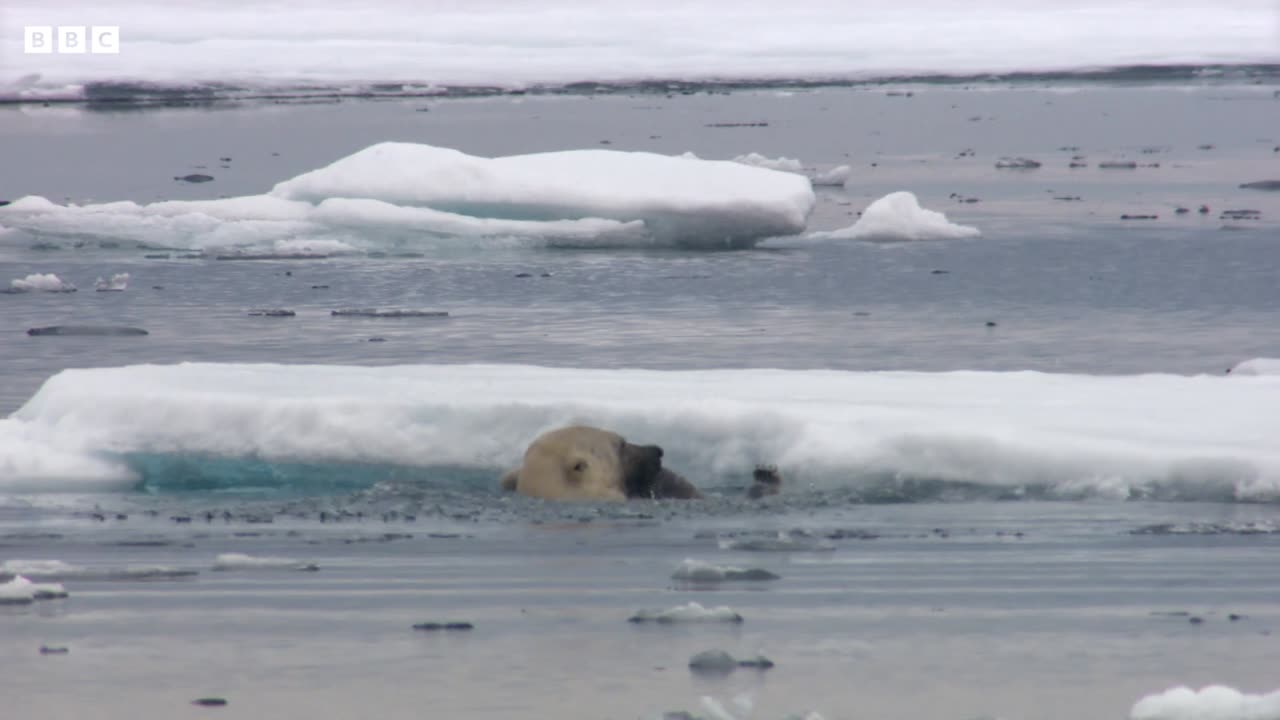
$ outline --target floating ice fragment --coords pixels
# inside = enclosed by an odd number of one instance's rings
[[[96,280],[95,287],[96,291],[101,292],[121,292],[127,289],[128,283],[130,277],[129,273],[118,273],[113,275],[109,281],[107,281],[100,277]]]
[[[1035,169],[1041,167],[1041,163],[1033,159],[1022,157],[1001,157],[995,164],[996,169]]]
[[[833,544],[807,536],[784,532],[779,532],[775,538],[727,538],[719,541],[719,546],[725,550],[760,552],[795,552],[818,551],[831,551],[836,548]]]
[[[25,278],[13,279],[8,292],[14,293],[35,292],[59,292],[64,293],[76,291],[76,287],[72,284],[63,280],[53,273],[39,274],[28,274]]]
[[[767,581],[779,579],[779,576],[766,570],[757,568],[746,569],[730,566],[716,565],[690,558],[686,558],[672,575],[673,579],[699,583],[710,583],[726,581]]]
[[[741,623],[745,620],[741,615],[726,606],[707,608],[696,602],[690,603],[664,610],[655,610],[647,609],[638,611],[627,620],[632,623],[643,623],[652,622],[662,624],[687,623],[692,622],[731,623]]]
[[[922,208],[914,194],[906,191],[899,191],[885,196],[871,203],[853,225],[833,231],[812,233],[809,237],[813,239],[856,240],[879,242],[893,242],[956,239],[975,237],[981,234],[977,228],[951,223],[943,213]]]
[[[780,156],[776,158],[771,158],[755,152],[734,157],[733,162],[745,165],[787,172],[798,173],[804,169],[802,163],[797,159]]]
[[[840,165],[826,171],[816,174],[811,177],[811,181],[814,186],[841,186],[845,185],[851,175],[851,170],[849,165]]]
[[[1161,693],[1148,695],[1137,702],[1130,711],[1130,720],[1280,720],[1280,689],[1264,695],[1247,694],[1230,687],[1219,685],[1211,685],[1196,691],[1184,686],[1176,687]]]
[[[146,329],[123,326],[82,326],[70,325],[68,326],[48,326],[31,328],[26,331],[29,336],[144,336],[150,334]]]
[[[316,563],[281,557],[254,556],[240,553],[225,553],[217,555],[212,569],[216,571],[251,570],[277,570],[316,571],[320,568]]]

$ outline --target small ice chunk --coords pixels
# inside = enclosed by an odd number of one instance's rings
[[[851,168],[847,165],[840,165],[823,172],[817,173],[811,177],[811,183],[815,186],[844,186],[851,175]]]
[[[696,602],[690,603],[665,610],[639,610],[627,620],[633,623],[641,623],[652,622],[662,624],[697,622],[741,623],[745,620],[741,615],[726,606],[707,608]]]
[[[813,233],[809,237],[814,239],[855,240],[878,242],[895,242],[958,239],[979,236],[980,232],[977,228],[951,223],[943,213],[922,208],[916,196],[912,192],[900,191],[885,196],[871,203],[853,225],[833,231]]]
[[[770,158],[758,153],[752,152],[747,154],[734,157],[733,162],[745,165],[787,172],[800,173],[803,169],[802,163],[797,159],[780,156],[776,158]]]
[[[766,570],[757,568],[747,569],[730,566],[721,566],[690,558],[686,558],[672,575],[672,579],[698,583],[711,583],[727,581],[767,581],[779,579],[779,576]]]
[[[996,162],[995,167],[999,169],[1035,169],[1041,167],[1042,163],[1035,160],[1023,157],[1002,157]]]
[[[36,600],[35,584],[20,575],[0,585],[0,605],[29,604]]]
[[[127,336],[145,336],[150,333],[145,329],[125,326],[83,326],[69,325],[67,326],[52,326],[29,328],[26,333],[31,336],[112,336],[116,337]]]
[[[736,538],[722,539],[719,543],[721,549],[728,550],[758,552],[784,552],[831,551],[836,548],[833,544],[810,537],[784,532],[780,532],[775,538]]]
[[[72,284],[63,280],[53,273],[32,273],[23,278],[12,280],[9,292],[14,293],[37,292],[76,292],[76,287]]]
[[[254,556],[240,553],[225,553],[217,555],[212,569],[216,571],[249,570],[277,570],[318,571],[318,564],[285,557]]]
[[[739,668],[751,668],[761,670],[766,670],[774,667],[775,663],[764,656],[757,656],[745,659],[736,659],[726,651],[717,649],[700,652],[691,658],[689,664],[691,671],[702,673],[727,673]]]
[[[118,273],[113,275],[109,281],[99,277],[95,284],[95,289],[99,292],[121,292],[126,290],[130,277],[129,273]]]
[[[1176,687],[1160,693],[1148,695],[1137,702],[1130,711],[1130,720],[1274,720],[1280,717],[1280,689],[1264,695],[1248,694],[1227,686],[1211,685],[1196,691],[1184,686]]]

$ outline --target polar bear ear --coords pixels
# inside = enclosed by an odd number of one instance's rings
[[[587,467],[587,461],[580,459],[573,465],[573,471],[579,473],[585,471]]]

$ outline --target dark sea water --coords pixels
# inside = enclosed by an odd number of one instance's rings
[[[1214,378],[1244,359],[1280,356],[1280,194],[1239,189],[1241,183],[1280,177],[1280,103],[1270,86],[1081,86],[1063,83],[1032,87],[921,86],[737,92],[235,105],[101,113],[72,106],[0,108],[0,200],[40,194],[57,203],[201,199],[253,194],[382,140],[425,142],[486,156],[591,147],[727,158],[751,151],[854,171],[847,188],[820,188],[809,230],[842,228],[873,199],[899,189],[983,234],[977,239],[892,244],[776,239],[746,250],[585,249],[419,238],[359,228],[360,252],[307,260],[216,260],[219,250],[189,236],[147,248],[92,224],[64,234],[0,233],[0,281],[53,272],[80,291],[0,295],[0,411],[14,414],[0,433],[0,564],[0,574],[58,559],[70,598],[0,608],[0,688],[14,717],[296,717],[653,718],[680,708],[715,718],[708,696],[742,719],[816,711],[826,718],[1049,719],[1124,717],[1137,699],[1176,685],[1225,684],[1253,694],[1274,689],[1279,477],[1271,438],[1280,433],[1280,387],[1269,378]],[[503,415],[439,377],[439,398],[380,396],[373,412],[453,418],[472,436],[524,438],[575,401],[661,439],[713,497],[706,502],[565,506],[500,495],[495,478],[521,448],[467,447],[417,467],[360,446],[397,440],[341,395],[356,366],[383,367],[410,392],[439,365],[563,368],[575,398],[544,400],[531,390]],[[822,446],[843,411],[887,422],[918,407],[897,465],[843,464],[860,438]],[[138,481],[92,491],[55,465],[76,428],[94,428],[86,458],[126,458]],[[747,619],[741,626],[630,626],[631,612],[692,602],[731,606]],[[777,572],[774,583],[691,588],[669,578],[684,557]],[[689,656],[714,647],[775,660],[775,669],[706,679],[688,673]],[[652,384],[655,408],[617,402],[618,383],[651,382],[635,370],[707,371],[706,386]],[[760,455],[784,466],[784,495],[759,504],[741,498],[748,462]],[[332,366],[328,382],[290,386],[291,369],[270,369],[242,394],[225,384],[246,363]],[[785,369],[815,397],[758,404],[760,376],[719,374],[720,370]],[[185,372],[71,376],[20,411],[45,382],[65,369],[209,362]],[[320,572],[211,569],[219,553],[314,560]],[[777,426],[813,442],[793,444],[795,463],[768,456],[770,417],[806,408],[828,412]],[[970,387],[950,371],[979,371],[996,393],[966,420],[945,394]],[[60,325],[133,326],[148,336],[28,337],[27,328]],[[915,370],[934,391],[851,397],[835,379],[877,387]],[[337,318],[331,310],[369,307],[447,310],[446,318]],[[752,552],[721,545],[737,537],[772,538],[790,532],[791,552]],[[1172,471],[1151,481],[1133,466],[1186,450]],[[263,422],[250,450],[224,441],[237,422]],[[414,622],[473,621],[471,633],[414,633]],[[198,574],[131,580],[124,569],[159,566]],[[984,428],[983,443],[969,454],[940,441]],[[1037,171],[996,170],[1004,155],[1041,160]],[[93,292],[95,279],[129,273],[125,292]],[[1064,382],[1083,389],[1042,403],[1017,388],[1049,392]],[[187,705],[204,695],[229,699],[221,710]],[[1098,161],[1135,159],[1136,169],[1102,170]],[[171,178],[198,171],[216,178],[193,186]],[[1222,218],[1224,209],[1258,209],[1259,219]],[[259,308],[292,309],[293,317],[250,317]],[[68,656],[38,655],[40,644],[70,647]],[[718,437],[712,458],[690,446]]]

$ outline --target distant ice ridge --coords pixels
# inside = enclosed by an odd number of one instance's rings
[[[1212,685],[1196,691],[1184,686],[1173,688],[1162,693],[1148,695],[1137,702],[1130,711],[1130,720],[1280,720],[1280,690],[1261,695],[1243,693],[1233,688],[1220,685]]]
[[[270,0],[250,6],[203,0],[173,6],[142,0],[116,0],[107,5],[87,0],[11,0],[4,5],[6,26],[119,25],[121,53],[96,63],[76,55],[22,53],[22,33],[0,33],[0,98],[79,98],[94,93],[89,83],[113,82],[218,89],[215,83],[252,88],[330,88],[354,93],[377,84],[405,83],[420,93],[446,85],[518,87],[586,81],[619,82],[655,79],[870,78],[889,76],[1103,68],[1130,65],[1276,62],[1274,0],[1192,0],[1174,3],[1133,0],[1062,2],[1051,0],[976,0],[960,5],[932,0],[869,4],[819,0],[716,2],[712,0],[600,3],[589,0],[551,0],[534,5],[516,0],[452,3],[377,0],[364,4]]]
[[[889,194],[871,203],[853,225],[838,230],[812,233],[808,237],[813,239],[834,240],[858,240],[876,242],[896,242],[972,238],[981,234],[977,228],[951,223],[943,213],[922,208],[915,194],[905,191]]]
[[[76,290],[74,285],[63,280],[53,273],[36,274],[28,274],[25,278],[13,279],[11,283],[10,292],[72,292]]]
[[[1274,438],[1276,407],[1280,407],[1280,376],[1172,375],[1097,376],[1019,372],[887,372],[743,370],[664,371],[549,368],[518,365],[429,365],[378,367],[250,364],[178,364],[66,370],[50,378],[22,408],[0,423],[0,489],[129,488],[138,478],[128,460],[129,453],[248,458],[271,462],[356,463],[466,467],[499,472],[516,464],[530,440],[549,428],[580,421],[610,428],[635,441],[662,445],[665,464],[702,486],[730,476],[747,476],[758,462],[777,464],[794,488],[836,488],[871,482],[937,481],[978,483],[1010,489],[1125,498],[1191,492],[1224,499],[1280,498],[1280,449]]]
[[[180,244],[195,248],[255,248],[281,252],[353,250],[371,234],[361,230],[376,229],[377,235],[419,244],[442,238],[470,241],[494,239],[564,246],[749,246],[764,238],[801,233],[816,199],[807,179],[797,175],[723,161],[596,149],[484,158],[430,145],[384,142],[327,165],[278,184],[269,194],[216,200],[59,206],[41,197],[26,197],[0,208],[0,222],[9,227],[50,236],[100,236],[168,246]]]

